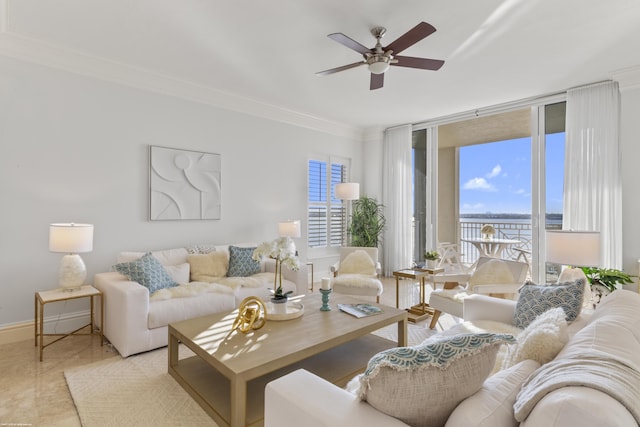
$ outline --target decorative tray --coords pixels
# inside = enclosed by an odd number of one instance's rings
[[[267,309],[266,318],[269,320],[279,321],[284,320],[289,320],[297,318],[304,314],[304,308],[303,303],[291,301],[286,302],[286,313],[274,313],[274,304],[270,302],[265,303]]]

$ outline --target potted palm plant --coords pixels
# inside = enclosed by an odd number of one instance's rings
[[[351,221],[348,228],[348,233],[351,239],[350,246],[367,247],[378,247],[386,222],[384,214],[384,206],[378,203],[376,199],[363,195],[358,199],[353,201]]]

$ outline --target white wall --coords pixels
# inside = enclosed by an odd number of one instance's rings
[[[34,291],[56,288],[58,266],[62,255],[48,252],[48,225],[53,222],[86,222],[95,224],[94,251],[83,255],[91,279],[94,273],[110,270],[118,251],[162,249],[198,243],[221,243],[270,240],[276,236],[278,220],[297,217],[303,221],[303,236],[298,241],[301,257],[305,258],[306,179],[308,154],[329,153],[353,159],[353,179],[360,180],[362,143],[359,139],[340,136],[238,113],[7,58],[0,57],[0,158],[1,232],[0,331],[4,326],[33,321]],[[148,221],[148,148],[149,144],[217,153],[222,155],[222,220],[208,221]],[[47,308],[46,316],[86,310],[86,302],[76,301]]]

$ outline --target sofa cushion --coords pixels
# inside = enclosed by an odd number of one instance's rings
[[[223,285],[208,284],[208,291],[193,297],[176,297],[168,299],[151,301],[149,305],[149,312],[147,322],[147,328],[152,329],[166,326],[171,323],[216,313],[224,312],[233,310],[235,306],[235,298],[233,293],[227,291]],[[192,284],[179,287],[181,288],[189,288]]]
[[[634,416],[637,424],[640,424],[640,353],[640,296],[637,292],[617,290],[602,300],[608,303],[603,307],[599,304],[589,324],[575,334],[563,348],[554,360],[542,366],[523,385],[514,404],[514,414],[517,420],[523,421],[535,407],[535,412],[545,412],[551,403],[564,396],[575,396],[567,391],[567,386],[578,386],[593,389],[609,395],[626,407],[628,412]],[[590,402],[593,411],[602,411],[601,402],[605,399],[597,399]],[[564,410],[574,403],[566,399],[560,408]],[[606,423],[606,425],[631,425]],[[608,412],[613,408],[605,407]]]
[[[550,362],[560,351],[568,341],[566,314],[561,307],[556,307],[548,310],[539,316],[528,325],[517,337],[517,343],[508,346],[502,367],[504,369],[512,366],[524,360],[531,359],[543,364]]]
[[[527,377],[541,365],[533,360],[524,360],[511,367],[501,371],[490,377],[483,383],[482,388],[459,404],[447,420],[446,427],[517,427],[519,423],[515,420],[513,412],[513,405],[516,400],[517,394]]]
[[[128,277],[130,281],[134,281],[149,289],[150,294],[160,289],[176,286],[178,285],[169,274],[159,261],[150,253],[147,253],[137,260],[125,263],[115,264],[114,269]]]
[[[339,269],[339,274],[357,274],[376,275],[376,264],[366,251],[359,249],[350,253],[340,262]]]
[[[245,277],[261,272],[261,267],[260,262],[253,259],[252,256],[256,247],[245,247],[229,246],[229,266],[227,275],[230,277]]]
[[[358,396],[380,411],[403,421],[412,426],[443,426],[454,408],[464,399],[477,391],[493,368],[497,351],[502,343],[515,341],[512,335],[480,333],[481,334],[462,334],[450,337],[444,336],[433,337],[418,346],[394,348],[377,354],[369,361],[366,371],[360,378],[360,385]]]
[[[190,275],[191,281],[214,282],[219,278],[226,276],[229,263],[227,253],[213,251],[205,254],[189,254],[187,260],[190,266]]]
[[[550,285],[536,285],[529,281],[519,289],[519,295],[514,314],[514,326],[524,329],[538,316],[551,308],[562,307],[565,312],[567,321],[571,322],[577,318],[582,308],[583,298],[585,286],[584,279],[580,279],[572,282]]]

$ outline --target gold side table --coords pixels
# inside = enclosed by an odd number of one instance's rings
[[[412,269],[405,269],[392,272],[396,280],[396,308],[399,308],[399,279],[404,278],[416,280],[419,280],[420,286],[420,302],[417,304],[407,309],[409,321],[415,323],[433,315],[434,311],[425,300],[425,283],[428,279],[432,279],[433,275],[443,272],[445,270],[441,268],[436,269],[418,268]]]
[[[35,345],[39,347],[39,357],[41,362],[43,359],[43,350],[50,345],[62,339],[71,335],[94,335],[96,327],[94,316],[94,297],[100,297],[100,327],[99,331],[101,347],[104,342],[104,298],[102,292],[90,285],[86,285],[76,289],[71,290],[61,289],[57,289],[45,291],[40,291],[35,293],[35,317],[34,321],[35,337]],[[45,304],[55,302],[66,301],[80,298],[90,298],[90,323],[79,328],[67,334],[45,334],[43,326],[44,322],[44,308]],[[44,336],[57,336],[58,338],[44,345]],[[87,327],[90,326],[90,333],[77,334],[79,331]]]

